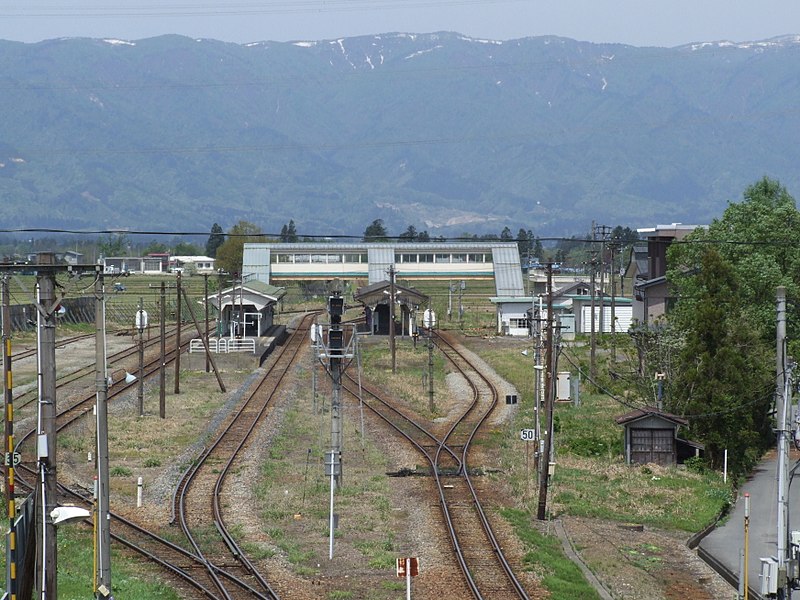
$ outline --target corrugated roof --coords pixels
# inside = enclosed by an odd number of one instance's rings
[[[388,300],[388,295],[383,292],[390,289],[390,281],[386,280],[381,282],[358,288],[354,295],[354,300],[367,304],[383,303]],[[427,303],[428,297],[417,290],[399,285],[395,283],[395,293],[397,298],[407,304],[414,304],[421,305]]]
[[[436,251],[457,250],[467,252],[489,251],[495,248],[518,248],[516,242],[488,241],[460,242],[433,242],[403,243],[397,242],[375,243],[351,242],[347,243],[335,242],[330,243],[318,242],[288,243],[248,243],[244,245],[245,249],[254,248],[262,248],[269,249],[275,252],[287,252],[366,251],[374,249],[389,249],[400,252],[410,251],[414,252],[421,251],[425,252]]]
[[[525,293],[522,277],[518,246],[514,243],[492,248],[493,260],[495,275],[496,294],[499,296],[523,296]]]
[[[370,285],[389,279],[388,273],[391,266],[395,264],[395,256],[394,245],[378,245],[378,247],[370,247],[368,250],[369,276],[368,280]]]
[[[244,282],[244,288],[257,292],[278,300],[286,294],[285,288],[272,285],[256,280]]]
[[[654,416],[685,426],[689,424],[688,420],[682,417],[670,413],[664,412],[655,407],[647,406],[635,410],[615,418],[616,423],[623,425],[649,416]]]

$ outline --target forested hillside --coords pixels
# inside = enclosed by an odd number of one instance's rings
[[[292,218],[300,234],[361,234],[364,224],[381,217],[394,235],[412,223],[436,236],[527,227],[541,236],[587,231],[593,219],[637,227],[663,222],[705,223],[721,213],[729,201],[738,201],[746,185],[764,175],[778,178],[790,191],[799,188],[797,145],[800,117],[794,105],[800,83],[800,44],[794,36],[753,44],[716,43],[666,49],[583,43],[556,37],[528,38],[500,43],[443,33],[422,35],[394,34],[309,43],[266,43],[241,45],[171,36],[134,41],[66,39],[30,44],[0,41],[0,79],[4,117],[0,122],[0,221],[6,227],[117,228],[207,231],[211,223],[252,222],[273,233]]]

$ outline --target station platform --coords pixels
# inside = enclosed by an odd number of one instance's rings
[[[213,336],[209,340],[209,347],[215,363],[220,370],[233,369],[255,369],[260,367],[277,345],[282,344],[287,335],[285,325],[277,325],[268,330],[264,336],[258,337],[242,337],[238,338],[224,337],[218,338]],[[192,339],[189,350],[185,355],[184,361],[186,370],[205,370],[206,359],[203,345],[201,339]]]

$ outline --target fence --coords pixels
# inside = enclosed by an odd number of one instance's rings
[[[255,338],[244,338],[240,339],[234,338],[213,338],[208,341],[210,353],[225,353],[244,352],[255,353]],[[190,343],[189,353],[195,353],[204,352],[203,340],[199,339],[192,339]]]

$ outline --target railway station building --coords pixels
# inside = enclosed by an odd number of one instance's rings
[[[497,295],[508,296],[524,295],[524,291],[518,246],[515,242],[481,241],[477,242],[377,243],[248,243],[244,245],[242,274],[267,284],[297,280],[326,280],[335,279],[366,280],[368,286],[388,280],[390,266],[405,280],[494,279]]]

